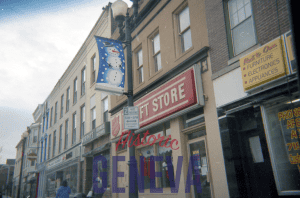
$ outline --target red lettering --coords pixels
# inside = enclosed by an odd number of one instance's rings
[[[140,138],[140,134],[138,134],[138,135],[133,143],[134,146],[138,146],[141,145]],[[137,144],[134,143],[138,142],[137,143]]]
[[[156,140],[157,140],[155,135],[150,135],[150,138],[149,136],[147,144],[151,146],[154,144],[155,144]],[[150,145],[150,139],[153,138],[153,141]]]
[[[178,145],[178,142],[175,138],[174,140],[172,140],[170,145],[172,146],[170,147],[174,150],[178,150],[179,148],[179,147],[175,149],[173,148],[173,144],[176,140],[176,145]]]
[[[146,138],[149,134],[149,133],[148,129],[145,134],[144,132],[144,137],[142,141],[142,145],[145,146],[148,144],[146,143],[145,145],[144,143],[146,139]]]
[[[122,142],[123,136],[125,133],[123,132],[116,146],[116,152],[117,150],[119,145],[122,144],[123,144],[122,148],[124,148],[128,140],[129,136],[129,134],[132,132],[130,131],[127,135],[126,139],[123,141]]]

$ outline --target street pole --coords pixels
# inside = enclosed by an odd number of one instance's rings
[[[127,92],[128,102],[128,107],[132,107],[134,106],[133,101],[133,90],[132,69],[132,61],[131,42],[132,40],[130,26],[129,18],[129,14],[127,11],[125,19],[125,38],[127,53],[127,82],[128,88]],[[130,158],[128,162],[129,168],[129,197],[132,198],[138,198],[138,194],[137,183],[136,181],[133,183],[130,182],[135,175],[134,168],[132,171],[132,168],[137,166],[135,155],[135,146],[131,145],[129,146],[128,144],[129,150],[129,154]],[[130,133],[129,141],[133,136],[134,138],[134,130],[131,130],[131,135]],[[131,141],[131,144],[133,144],[133,141]],[[137,177],[133,178],[136,179],[136,178]],[[130,192],[133,191],[135,192]]]

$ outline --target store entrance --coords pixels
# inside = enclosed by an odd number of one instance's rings
[[[193,156],[192,161],[193,180],[197,180],[197,179],[200,174],[200,180],[202,189],[202,193],[198,193],[197,190],[196,186],[192,186],[192,190],[193,198],[211,198],[211,194],[210,179],[208,158],[206,148],[206,144],[205,137],[202,137],[188,142],[188,148],[190,156]]]
[[[250,131],[239,132],[241,142],[241,146],[244,172],[247,187],[248,197],[259,198],[273,198],[278,197],[274,178],[267,146],[265,135],[263,129],[258,128]]]

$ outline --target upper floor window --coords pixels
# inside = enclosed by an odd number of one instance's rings
[[[50,114],[50,128],[52,125],[52,121],[53,111],[53,107],[51,107]]]
[[[62,135],[63,125],[60,125],[59,136],[59,153],[61,152],[62,146],[62,142],[63,144],[62,139]]]
[[[70,88],[69,86],[67,90],[66,103],[66,112],[70,111],[69,110],[70,96]]]
[[[85,84],[86,80],[85,73],[86,69],[85,71],[85,67],[84,67],[81,72],[81,95],[84,95],[85,93]]]
[[[229,0],[228,3],[228,10],[230,29],[230,35],[232,35],[228,37],[229,41],[230,50],[231,56],[233,56],[237,55],[246,50],[252,46],[256,44],[256,37],[254,28],[252,11],[251,0]]]
[[[55,109],[54,122],[55,124],[57,121],[57,114],[58,102],[56,102],[55,105]]]
[[[160,70],[162,68],[161,61],[160,44],[160,38],[159,34],[155,34],[157,35],[153,37],[152,42],[153,53],[154,65],[154,71],[156,72]]]
[[[80,117],[80,126],[81,124],[80,129],[80,137],[81,139],[84,135],[85,129],[85,106],[84,104],[81,108],[80,113],[81,114]]]
[[[60,115],[61,119],[63,116],[63,112],[64,106],[63,108],[64,103],[63,105],[64,101],[64,93],[61,97],[61,110]]]
[[[73,120],[72,135],[72,144],[75,144],[76,142],[76,111],[73,115]]]
[[[65,142],[64,149],[67,149],[68,145],[68,120],[69,122],[68,118],[65,122]]]
[[[51,148],[51,134],[49,135],[49,139],[48,152],[48,159],[50,159],[51,154],[50,156]]]
[[[77,76],[74,81],[74,85],[73,96],[73,103],[74,105],[77,101]]]
[[[36,143],[37,141],[37,132],[36,128],[33,132],[33,143]]]
[[[106,97],[103,101],[102,99],[103,107],[103,122],[108,122],[108,97]]]
[[[92,110],[91,108],[91,114],[92,120],[91,125],[92,123],[92,129],[95,129],[96,127],[96,108],[95,106]]]
[[[191,31],[190,26],[190,19],[189,8],[187,5],[178,15],[179,33],[181,45],[182,52],[184,52],[188,49],[192,47]]]
[[[96,56],[94,55],[91,60],[91,83],[92,85],[95,81],[96,83]]]
[[[54,131],[53,136],[53,146],[52,157],[56,156],[55,155],[56,149],[56,131]]]
[[[139,84],[143,82],[144,81],[143,66],[143,56],[142,49],[141,49],[137,52],[136,56],[137,54],[136,58],[137,56],[137,61],[138,69],[137,67],[138,73],[138,80]]]

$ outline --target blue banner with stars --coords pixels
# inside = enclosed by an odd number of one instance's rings
[[[124,50],[121,41],[106,38],[95,36],[98,48],[99,56],[99,67],[97,80],[95,89],[106,92],[112,95],[122,95],[124,91],[125,75],[125,67]]]

